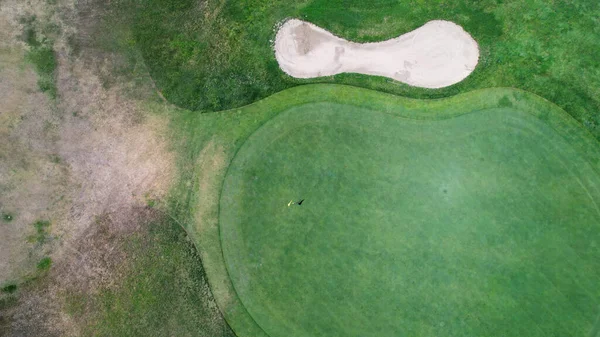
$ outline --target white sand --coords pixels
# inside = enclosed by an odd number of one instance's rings
[[[275,53],[281,69],[292,77],[301,78],[308,78],[333,75],[345,72],[384,76],[418,87],[433,88],[445,87],[459,82],[468,76],[476,67],[479,57],[478,44],[462,27],[449,21],[435,20],[399,37],[381,42],[360,44],[342,39],[315,25],[296,19],[291,19],[283,24],[277,34],[275,44]]]

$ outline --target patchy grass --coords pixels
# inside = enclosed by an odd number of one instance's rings
[[[70,38],[67,42],[74,55],[90,55],[89,41],[93,41],[95,49],[118,55],[108,72],[100,74],[104,88],[128,78],[143,83],[147,80],[144,62],[148,65],[159,90],[171,101],[181,106],[204,111],[244,105],[283,89],[305,83],[320,82],[346,83],[414,97],[440,97],[487,86],[516,86],[532,90],[558,102],[593,131],[596,126],[597,97],[594,93],[598,77],[593,75],[598,61],[580,56],[566,45],[588,39],[587,47],[593,47],[597,37],[590,36],[593,4],[580,3],[579,7],[555,12],[541,31],[537,31],[539,19],[535,14],[550,6],[564,6],[536,1],[524,4],[521,13],[531,16],[524,22],[508,4],[498,4],[492,1],[475,3],[442,1],[434,5],[421,2],[390,3],[382,2],[366,4],[339,1],[271,2],[254,0],[235,2],[205,1],[117,0],[106,4],[109,11],[103,14],[104,28],[82,39]],[[111,286],[104,287],[95,295],[74,291],[66,295],[67,311],[76,319],[85,318],[82,324],[85,335],[180,335],[233,336],[213,304],[199,256],[177,223],[167,218],[152,223],[150,232],[136,234],[123,246],[130,258],[124,262],[121,277]],[[461,23],[482,45],[482,61],[477,71],[464,83],[443,90],[428,90],[409,87],[386,79],[359,75],[342,75],[314,80],[298,80],[287,77],[279,70],[269,45],[275,23],[288,16],[298,16],[316,23],[339,35],[360,41],[385,39],[415,28],[431,18],[444,18]],[[226,113],[202,115],[174,110],[177,150],[181,152],[180,182],[168,210],[190,230],[196,230],[197,220],[194,216],[204,199],[217,195],[201,195],[206,191],[198,163],[209,161],[203,153],[213,136],[216,144],[230,144],[227,151],[240,145],[244,139],[260,122],[259,114],[275,114],[279,107],[266,102],[253,114]],[[580,23],[575,16],[566,22],[573,38],[547,38],[548,28],[553,31],[555,23],[574,13],[583,13]],[[56,56],[47,50],[39,55],[38,62],[46,73],[56,65]],[[48,47],[51,43],[41,40],[33,29],[25,35],[32,48]],[[579,80],[569,75],[572,70],[587,70]],[[552,57],[536,54],[546,49],[559,52]],[[149,198],[147,206],[155,209],[156,205]],[[230,159],[233,152],[228,152],[223,161]],[[99,13],[90,11],[90,17]]]
[[[23,27],[22,39],[27,43],[30,49],[25,58],[33,65],[38,77],[38,85],[41,91],[45,92],[52,98],[56,98],[57,90],[55,81],[57,62],[55,53],[53,47],[53,40],[48,38],[43,34],[39,34],[35,16],[27,16],[20,20]],[[56,26],[45,27],[45,32],[56,36]]]
[[[41,272],[43,272],[49,270],[52,265],[52,259],[49,257],[43,257],[37,264],[37,270]]]
[[[167,150],[162,148],[161,132],[154,133],[145,128],[137,128],[147,116],[135,109],[146,96],[137,95],[136,100],[119,89],[124,86],[136,94],[141,82],[148,89],[150,82],[144,63],[134,43],[124,43],[127,34],[119,35],[118,27],[87,35],[88,31],[78,30],[69,41],[60,41],[68,37],[45,34],[47,29],[58,35],[61,29],[38,22],[49,16],[40,14],[38,19],[27,19],[23,39],[28,45],[28,59],[36,69],[50,75],[57,58],[67,63],[64,76],[72,80],[72,87],[60,86],[61,98],[74,104],[78,110],[70,111],[62,105],[53,105],[53,111],[45,111],[32,103],[32,110],[7,108],[15,113],[17,119],[35,122],[36,130],[25,129],[26,123],[15,123],[28,148],[42,149],[40,156],[43,168],[35,171],[37,162],[21,155],[12,161],[44,176],[44,180],[30,193],[24,184],[32,181],[32,175],[23,175],[14,188],[28,192],[15,197],[32,216],[2,200],[2,211],[13,211],[19,218],[11,224],[31,233],[30,244],[21,239],[15,244],[28,248],[22,252],[33,269],[15,279],[19,291],[0,294],[0,335],[46,336],[67,334],[74,330],[89,335],[123,336],[132,335],[180,335],[233,336],[213,301],[198,255],[183,229],[173,221],[157,220],[151,224],[138,218],[136,213],[129,214],[129,208],[144,202],[138,199],[151,180],[152,193],[147,193],[147,200],[152,212],[158,212],[170,175]],[[66,204],[85,218],[100,201],[118,205],[106,207],[109,214],[103,222],[118,221],[105,237],[82,235],[72,240],[47,235],[56,222],[35,221],[42,213],[59,222],[57,233],[74,228],[83,229],[89,224],[83,220],[54,216],[53,211],[60,207],[57,202],[45,204],[35,197],[47,192],[54,196],[69,196],[71,192],[78,193],[78,201],[68,200]],[[93,169],[82,177],[71,175],[63,190],[55,191],[48,188],[52,172],[60,170],[65,162],[75,171],[92,158],[110,163],[110,168]],[[88,147],[82,148],[87,156],[81,156],[76,147],[58,146],[53,142],[34,143],[38,136],[59,130],[62,141],[79,140],[82,130],[94,146],[106,144],[106,151],[100,151],[88,156]],[[128,147],[115,157],[113,144],[116,139],[131,144],[152,144],[149,153],[158,158],[150,164],[140,157],[144,146]],[[89,181],[99,176],[109,171],[112,183],[106,190],[111,192],[98,202],[100,185]],[[123,177],[136,193],[112,193],[121,169],[130,170]],[[46,102],[48,98],[36,90],[35,76],[28,70],[27,75],[33,80],[25,87],[31,95]],[[72,53],[50,54],[50,40],[57,41],[55,46],[66,46]],[[96,98],[98,93],[118,101],[98,108]],[[11,144],[18,138],[11,135],[4,144],[16,154],[22,149]],[[32,102],[30,96],[21,96],[8,102]],[[105,44],[90,46],[86,40],[104,39]],[[71,13],[66,5],[65,11],[51,18],[59,16],[70,19]],[[44,118],[51,115],[58,117],[55,124],[46,123]],[[160,177],[153,180],[152,170],[160,166]],[[134,160],[121,161],[121,155],[131,159],[131,151],[136,154]],[[118,87],[108,93],[101,88],[114,86]],[[141,172],[137,183],[132,171]],[[1,229],[10,227],[0,218]],[[75,319],[65,320],[65,310]],[[93,19],[100,14],[96,11],[89,11]],[[130,48],[131,54],[121,53],[123,48]],[[10,173],[17,171],[12,165],[6,169]],[[88,208],[89,201],[86,197],[94,198],[94,203]],[[102,86],[96,85],[96,76],[100,77]],[[113,36],[115,32],[117,42],[110,46]],[[57,246],[60,254],[50,255]],[[122,196],[124,200],[114,200],[115,195]],[[39,114],[24,114],[30,110]],[[57,245],[48,244],[54,238]],[[30,5],[23,3],[24,11]],[[82,184],[71,185],[72,180]],[[73,123],[76,113],[80,117]],[[77,71],[83,66],[87,71]],[[155,96],[154,90],[146,90]]]
[[[39,220],[32,224],[35,229],[35,234],[29,236],[28,238],[28,242],[32,243],[43,244],[48,240],[49,236],[48,230],[51,225],[52,224],[48,221],[44,220]]]
[[[4,296],[0,297],[0,311],[8,309],[12,307],[17,303],[18,297],[13,293],[12,293],[7,296]],[[8,322],[5,316],[1,315],[0,316],[0,333],[7,332],[6,326]]]
[[[2,292],[4,293],[11,294],[17,291],[18,287],[18,285],[14,283],[9,283],[11,284],[4,285],[1,289]]]
[[[174,221],[167,217],[147,223],[149,229],[139,232],[126,239],[123,245],[126,255],[136,257],[125,261],[118,271],[122,276],[109,287],[100,288],[96,296],[77,291],[68,293],[66,298],[67,310],[76,320],[84,317],[88,323],[84,328],[83,334],[87,336],[183,336],[187,335],[212,336],[235,336],[229,329],[212,300],[199,256],[184,230]]]
[[[62,162],[62,160],[60,156],[56,154],[53,154],[49,155],[50,162],[54,163],[55,164],[61,164]]]
[[[137,44],[159,89],[169,101],[192,110],[222,110],[247,104],[286,88],[306,83],[324,82],[349,84],[416,98],[438,98],[487,87],[515,87],[530,91],[557,103],[600,138],[600,59],[591,51],[600,48],[600,2],[589,0],[573,2],[523,1],[470,1],[466,0],[388,1],[329,0],[283,1],[248,0],[244,1],[149,0],[145,1],[119,0],[112,2],[112,14],[129,23]],[[381,77],[347,74],[308,80],[293,79],[280,71],[271,47],[275,25],[290,16],[308,20],[342,37],[360,42],[384,40],[412,30],[433,19],[451,20],[463,26],[480,43],[481,61],[474,73],[463,82],[447,88],[436,90],[416,88]]]
[[[27,56],[27,60],[33,64],[38,76],[38,85],[41,91],[45,92],[52,98],[56,98],[57,90],[55,80],[55,74],[57,63],[55,53],[49,42],[46,42],[46,44],[38,47],[32,47]]]
[[[6,212],[2,212],[0,218],[1,216],[2,221],[6,222],[10,222],[14,219],[14,215],[12,213]]]
[[[157,202],[157,200],[152,198],[148,198],[147,197],[146,202],[147,207],[152,208],[154,208],[156,206]]]
[[[34,15],[27,15],[20,18],[19,21],[23,26],[23,30],[21,38],[26,44],[32,47],[39,46],[39,42],[37,38],[37,33],[34,24],[36,23],[37,17]]]
[[[66,42],[70,50],[70,54],[91,66],[99,77],[105,90],[117,86],[126,85],[124,94],[129,97],[137,99],[143,99],[162,100],[156,93],[153,81],[149,74],[140,50],[136,45],[134,37],[127,20],[119,20],[123,17],[110,11],[113,6],[111,2],[92,0],[94,1],[79,2],[76,7],[80,17],[77,27],[79,33],[66,36]]]
[[[270,120],[247,140],[232,161],[221,192],[219,226],[222,245],[229,275],[245,307],[269,336],[332,336],[356,333],[365,336],[511,336],[586,335],[600,303],[600,250],[587,248],[600,241],[599,216],[593,198],[600,198],[600,194],[579,193],[584,178],[589,190],[600,190],[600,176],[595,169],[578,169],[587,163],[583,151],[600,151],[599,145],[580,152],[570,151],[583,145],[579,137],[568,143],[554,128],[518,108],[485,109],[448,119],[447,109],[426,116],[442,120],[413,122],[409,116],[326,102],[296,106]],[[287,201],[305,199],[302,206],[286,207]],[[552,310],[555,320],[539,312],[540,307]],[[241,337],[256,335],[236,330]],[[549,154],[545,144],[554,144]]]

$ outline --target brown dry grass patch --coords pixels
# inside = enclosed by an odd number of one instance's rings
[[[59,1],[56,7],[45,1],[21,2],[14,0],[0,2],[0,99],[3,103],[0,107],[0,209],[14,215],[14,221],[0,224],[0,282],[16,282],[20,284],[17,304],[0,310],[0,334],[53,336],[78,335],[86,319],[75,321],[65,310],[64,295],[73,292],[92,294],[115,285],[123,276],[132,257],[125,254],[122,246],[133,233],[145,233],[145,225],[157,217],[156,211],[147,207],[149,200],[160,200],[165,197],[173,179],[173,155],[168,149],[167,116],[149,113],[143,109],[144,100],[154,95],[151,84],[138,86],[120,75],[111,85],[106,85],[107,79],[124,59],[117,53],[101,52],[82,43],[77,53],[73,49],[73,36],[94,37],[94,20],[82,20],[79,15],[81,2]],[[55,101],[37,89],[35,71],[23,60],[28,47],[19,39],[23,28],[19,20],[25,15],[36,15],[39,28],[47,25],[58,27],[54,45],[58,61],[56,82],[59,94]],[[51,221],[52,242],[38,247],[27,242],[37,218]],[[53,266],[48,274],[34,282],[22,283],[23,277],[35,272],[35,264],[41,256],[52,256]]]

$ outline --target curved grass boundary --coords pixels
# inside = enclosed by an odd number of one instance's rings
[[[212,135],[200,135],[202,147],[193,163],[194,177],[194,188],[202,188],[201,195],[189,197],[188,203],[192,217],[188,231],[199,249],[212,291],[218,305],[227,321],[239,337],[249,337],[268,336],[256,323],[243,306],[230,280],[222,253],[218,221],[221,190],[228,167],[238,150],[248,137],[270,119],[286,109],[299,105],[325,101],[356,106],[392,114],[402,118],[429,120],[441,120],[490,108],[510,106],[530,114],[546,123],[575,148],[596,172],[600,173],[600,145],[589,132],[562,109],[539,96],[519,90],[507,88],[484,89],[443,99],[433,100],[410,99],[360,88],[338,85],[318,84],[297,87],[286,90],[242,108],[215,113],[204,117],[193,117],[214,128],[233,125],[225,131]],[[192,133],[196,127],[194,122],[186,121]]]

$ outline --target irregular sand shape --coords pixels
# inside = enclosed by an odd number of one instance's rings
[[[441,88],[457,83],[467,77],[476,67],[479,57],[478,44],[462,27],[452,22],[439,20],[430,21],[417,29],[393,39],[375,43],[357,43],[344,40],[313,24],[292,18],[283,24],[277,34],[275,44],[275,53],[281,69],[292,77],[301,78],[308,78],[333,75],[346,72],[385,76],[415,86],[429,88]]]

